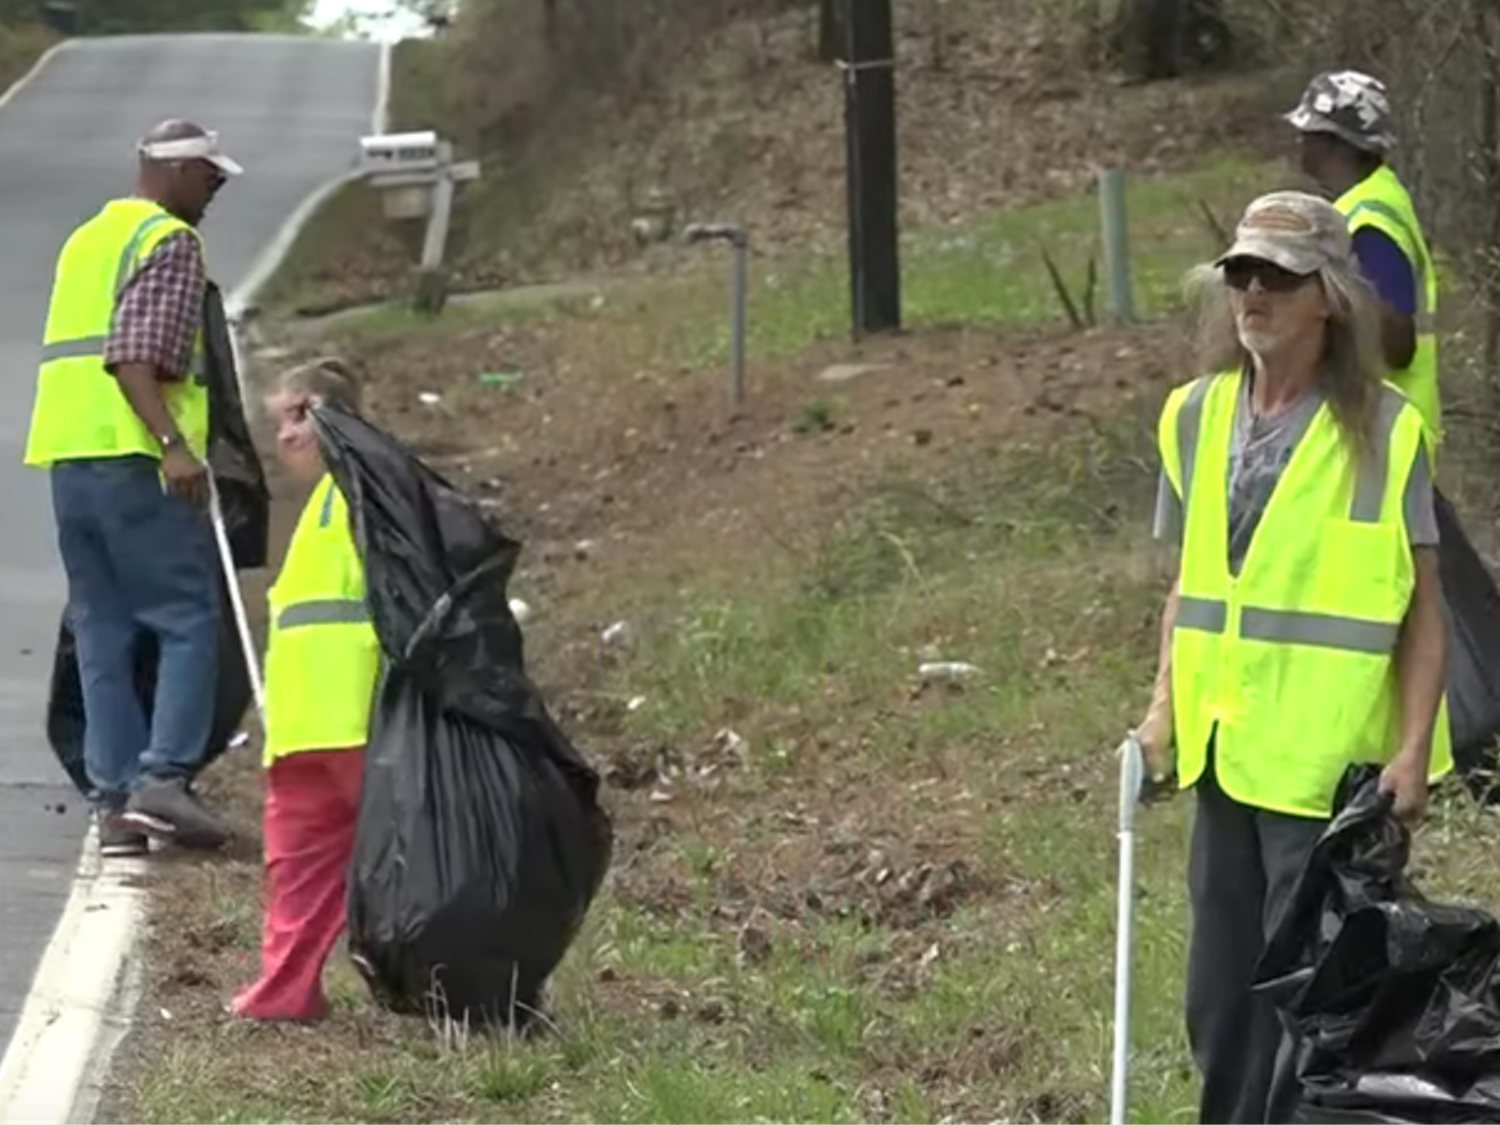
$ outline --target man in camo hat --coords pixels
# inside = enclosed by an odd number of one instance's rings
[[[1433,450],[1442,439],[1436,333],[1437,281],[1430,251],[1410,195],[1386,160],[1396,140],[1386,87],[1380,80],[1357,70],[1320,73],[1309,85],[1300,103],[1285,119],[1302,134],[1301,165],[1346,216],[1361,271],[1382,302],[1384,349],[1392,380],[1419,409]]]

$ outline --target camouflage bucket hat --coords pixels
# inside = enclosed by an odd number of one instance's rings
[[[1250,204],[1237,228],[1234,245],[1214,264],[1221,266],[1235,258],[1252,258],[1270,262],[1292,273],[1305,276],[1326,267],[1350,262],[1351,246],[1346,221],[1336,208],[1321,198],[1302,192],[1285,191],[1262,196]]]
[[[1309,85],[1296,109],[1285,115],[1285,120],[1303,133],[1330,133],[1365,152],[1383,154],[1395,147],[1396,141],[1386,87],[1380,80],[1359,71],[1346,70],[1319,74]]]

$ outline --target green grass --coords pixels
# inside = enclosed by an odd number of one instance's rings
[[[1043,250],[1053,257],[1078,306],[1083,306],[1089,260],[1095,259],[1097,282],[1093,304],[1098,320],[1106,318],[1107,290],[1100,245],[1098,201],[1091,193],[1062,201],[995,212],[949,230],[908,230],[901,244],[904,321],[911,327],[952,324],[1029,324],[1060,320],[1065,313],[1043,266]],[[1128,199],[1132,274],[1138,311],[1148,319],[1178,307],[1180,281],[1187,269],[1222,249],[1200,207],[1207,206],[1226,230],[1231,230],[1241,208],[1256,195],[1289,182],[1290,170],[1280,164],[1255,163],[1238,156],[1217,156],[1192,172],[1166,177],[1139,177],[1128,182]],[[842,248],[802,260],[756,263],[750,318],[750,351],[761,358],[791,355],[820,339],[846,338],[849,328],[848,271]],[[702,307],[700,315],[679,317],[687,324],[712,324],[710,329],[690,328],[680,346],[693,362],[720,362],[727,353],[727,330],[708,303],[719,298],[701,281],[692,289]]]
[[[996,212],[947,230],[908,230],[902,237],[903,318],[909,327],[944,325],[1029,325],[1062,321],[1065,313],[1043,266],[1043,249],[1054,259],[1079,309],[1091,304],[1097,321],[1107,319],[1097,199],[1090,193],[1065,200]],[[352,315],[340,328],[364,336],[432,335],[540,316],[591,316],[638,333],[649,358],[665,365],[719,366],[728,358],[728,330],[724,307],[724,272],[713,255],[686,263],[676,281],[629,287],[605,280],[525,287],[453,301],[440,319],[421,317],[397,303]],[[1187,269],[1222,249],[1201,209],[1206,207],[1227,230],[1250,197],[1290,181],[1290,170],[1280,163],[1256,163],[1238,156],[1219,156],[1188,173],[1130,181],[1131,272],[1139,315],[1152,319],[1179,307],[1180,283]],[[384,222],[372,192],[356,184],[338,195],[317,215],[264,296],[269,308],[324,311],[378,295],[384,282],[361,281],[361,274],[378,275],[377,259],[415,255],[410,236]],[[846,338],[849,330],[847,263],[841,248],[754,262],[750,299],[749,350],[755,360],[794,355],[817,341]],[[820,401],[799,420],[799,432],[817,433],[835,422],[836,403]],[[352,270],[345,261],[354,231],[366,265]],[[488,191],[522,191],[505,176]],[[1096,279],[1091,300],[1084,285],[1093,259]],[[609,292],[608,310],[595,309],[592,296]],[[475,200],[476,214],[490,204]]]
[[[554,982],[553,1033],[525,1041],[438,1038],[419,1023],[374,1015],[346,966],[331,981],[337,1017],[330,1036],[204,1025],[137,1070],[136,1115],[151,1121],[422,1120],[686,1122],[988,1119],[1085,1121],[1102,1119],[1108,1082],[1115,927],[1114,742],[1145,699],[1164,575],[1142,542],[1152,485],[1147,414],[970,462],[933,481],[890,476],[868,487],[807,566],[751,588],[704,586],[664,595],[611,689],[650,700],[630,720],[634,737],[688,747],[731,719],[751,743],[749,771],[721,803],[624,862],[651,865],[666,884],[687,890],[686,907],[640,897],[627,881],[604,894]],[[796,807],[816,789],[809,731],[852,739],[892,810],[871,832],[965,833],[965,855],[985,889],[944,919],[907,925],[852,914],[769,919],[770,954],[752,963],[739,954],[736,927],[715,918],[746,863],[788,841],[760,818],[726,833],[714,824],[761,791],[770,810]],[[1132,1119],[1145,1122],[1192,1121],[1197,1093],[1181,1019],[1187,916],[1184,882],[1191,799],[1181,798],[1143,812],[1138,829]],[[1459,793],[1446,795],[1419,837],[1414,872],[1437,900],[1498,903],[1493,867],[1500,819]],[[904,708],[921,648],[930,643],[983,669],[969,690]],[[962,820],[902,812],[910,784],[934,777],[934,762],[974,798]],[[243,902],[214,913],[248,955],[256,940]],[[928,967],[914,970],[914,957],[927,945],[938,951]]]
[[[610,290],[607,284],[578,283],[531,286],[485,293],[453,296],[440,317],[425,316],[404,305],[386,304],[340,313],[330,331],[366,345],[388,340],[429,339],[436,343],[457,333],[494,327],[498,323],[512,323],[566,316],[585,316],[593,314],[595,301]]]
[[[731,720],[751,743],[749,770],[721,801],[624,863],[648,865],[685,900],[642,897],[627,880],[602,897],[554,983],[553,1033],[525,1041],[437,1038],[423,1025],[372,1014],[346,968],[332,982],[337,1018],[329,1033],[266,1032],[207,1023],[138,1070],[134,1109],[142,1120],[931,1121],[946,1117],[1082,1121],[1102,1118],[1108,1079],[1115,895],[1114,762],[1108,751],[1145,699],[1164,571],[1152,562],[1142,531],[1152,489],[1149,416],[1118,415],[1108,425],[970,462],[933,481],[890,476],[869,487],[806,566],[750,588],[705,585],[664,595],[610,689],[650,700],[629,719],[636,738],[690,748]],[[815,799],[820,763],[808,740],[820,731],[859,747],[855,773],[884,795],[890,811],[861,828],[926,838],[956,834],[984,889],[943,919],[904,923],[860,914],[768,918],[769,955],[751,962],[714,908],[741,900],[732,888],[749,865],[791,840],[763,818],[722,827],[759,793],[772,812]],[[1138,1121],[1192,1121],[1196,1098],[1181,1014],[1187,916],[1183,881],[1191,800],[1180,799],[1144,812],[1139,828],[1132,1117]],[[1496,900],[1491,860],[1500,838],[1496,817],[1459,796],[1442,803],[1418,844],[1422,884],[1438,898]],[[930,644],[983,670],[968,690],[907,706],[920,653]],[[969,795],[962,816],[905,808],[913,785],[943,775]],[[247,956],[255,941],[243,908],[219,911]]]
[[[731,719],[734,709],[769,700],[809,721],[838,715],[911,679],[921,647],[947,634],[953,647],[943,658],[967,660],[984,670],[983,686],[930,715],[896,741],[921,746],[1046,719],[1070,730],[1077,723],[1071,706],[1051,707],[1046,692],[1061,681],[1073,695],[1105,697],[1136,671],[1117,646],[1129,645],[1150,614],[1127,601],[1108,557],[1137,548],[1153,485],[1147,416],[1141,414],[1105,433],[1081,433],[1068,442],[1015,450],[970,464],[939,484],[894,476],[881,480],[774,599],[746,599],[741,591],[700,591],[657,621],[650,662],[629,668],[617,690],[649,699],[634,721],[641,734],[671,740]],[[1073,683],[1042,665],[1049,650],[1069,654],[1084,644],[1097,645],[1099,678]]]
[[[1100,1120],[1105,1112],[1111,1026],[1115,899],[1114,744],[1145,702],[1166,568],[1143,534],[1155,479],[1149,409],[949,466],[935,477],[891,473],[863,486],[815,551],[739,581],[703,578],[683,588],[621,591],[639,635],[635,651],[610,672],[607,695],[648,700],[627,719],[626,743],[690,751],[729,725],[749,740],[748,765],[716,804],[706,799],[660,838],[618,858],[617,872],[553,984],[553,1033],[522,1042],[436,1036],[424,1025],[374,1014],[347,966],[329,984],[337,1018],[325,1033],[268,1032],[203,1021],[135,1071],[134,1115],[148,1121],[350,1120],[645,1121]],[[769,955],[748,961],[718,907],[744,907],[765,888],[736,889],[748,867],[774,864],[796,834],[777,827],[776,815],[811,803],[826,833],[842,811],[818,784],[848,785],[850,799],[877,793],[884,804],[857,806],[861,832],[958,839],[983,888],[946,917],[904,923],[860,912],[769,918]],[[1094,247],[1094,201],[1083,198],[985,218],[958,232],[914,234],[906,245],[910,321],[1034,324],[1060,315],[1036,253],[1045,244],[1076,284]],[[1196,1094],[1181,1020],[1187,913],[1183,883],[1191,800],[1181,798],[1143,813],[1139,829],[1132,1115],[1136,1121],[1192,1121]],[[1278,170],[1225,159],[1180,179],[1140,182],[1132,196],[1138,294],[1148,314],[1171,307],[1181,271],[1215,249],[1194,208],[1202,197],[1227,224],[1242,199],[1272,186]],[[786,354],[844,329],[843,279],[833,261],[790,266],[757,281],[754,348]],[[1498,819],[1459,795],[1440,804],[1417,849],[1422,885],[1438,899],[1493,901]],[[345,330],[372,338],[471,331],[502,318],[578,314],[576,295],[537,291],[484,298],[432,323],[388,307],[350,319]],[[700,331],[712,290],[669,300],[655,290],[610,297],[608,316],[653,317],[662,344],[712,360],[717,342]],[[974,663],[981,673],[962,693],[916,693],[916,666],[931,656]],[[255,944],[254,903],[239,899],[211,911],[247,960]],[[917,787],[938,780],[966,795],[960,813],[921,806]],[[811,433],[839,423],[838,400],[814,400],[795,422]],[[643,867],[674,893],[651,898],[630,877]]]
[[[1112,916],[1106,747],[1142,678],[1155,584],[1149,575],[1122,580],[1108,559],[1139,551],[1134,509],[1149,497],[1150,473],[1120,454],[1148,440],[1135,419],[1112,434],[1090,434],[970,466],[935,498],[930,484],[888,479],[863,500],[808,574],[754,593],[698,590],[686,620],[665,610],[617,685],[652,699],[637,720],[640,734],[688,740],[719,724],[725,699],[747,700],[754,782],[799,768],[779,763],[758,707],[800,708],[802,721],[872,736],[871,767],[909,778],[932,755],[958,754],[975,792],[1008,802],[974,822],[973,862],[992,887],[1030,887],[1021,905],[985,895],[924,932],[915,950],[933,942],[943,950],[917,988],[891,990],[876,969],[911,964],[907,929],[848,916],[770,922],[770,956],[753,964],[738,954],[735,930],[714,923],[712,910],[737,862],[776,840],[748,830],[727,840],[679,834],[657,862],[694,896],[687,913],[606,895],[558,977],[552,1015],[558,1032],[530,1042],[470,1042],[445,1049],[411,1022],[392,1029],[345,1005],[347,972],[333,982],[334,1003],[365,1046],[272,1054],[247,1070],[245,1029],[213,1027],[196,1046],[142,1070],[136,1107],[147,1120],[293,1118],[683,1121],[935,1120],[959,1104],[1019,1118],[1096,1115],[1104,1087]],[[1148,826],[1149,907],[1143,920],[1142,1026],[1155,1046],[1140,1075],[1155,1120],[1189,1102],[1176,1024],[1182,902],[1173,859],[1183,815],[1175,809]],[[869,700],[907,689],[920,646],[940,626],[985,672],[983,685],[950,701],[871,721]],[[1017,804],[1019,774],[1033,753],[1051,770],[1074,769],[1086,797],[1037,795]],[[1057,495],[1115,479],[1122,512],[1105,517],[1085,503],[1055,504]],[[1085,677],[1046,666],[1047,651],[1099,645]],[[998,1063],[965,1065],[962,1089],[933,1075],[993,1040]],[[601,975],[642,991],[637,1010],[600,1003]]]

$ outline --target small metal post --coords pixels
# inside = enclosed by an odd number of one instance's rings
[[[744,229],[733,224],[693,224],[686,229],[685,237],[690,244],[708,240],[721,240],[729,242],[732,248],[731,275],[731,391],[735,407],[743,406],[746,390],[746,356],[748,281],[748,234]]]
[[[454,195],[454,180],[451,174],[452,158],[452,146],[444,141],[438,147],[438,162],[435,181],[432,188],[432,205],[429,213],[420,266],[424,273],[437,271],[443,264]]]
[[[745,397],[745,384],[748,272],[748,239],[742,235],[733,241],[733,266],[731,322],[731,351],[733,400],[736,406],[742,405]]]
[[[1123,171],[1117,168],[1101,169],[1099,177],[1101,217],[1106,271],[1108,276],[1110,297],[1110,311],[1118,323],[1132,323],[1136,316],[1132,290],[1129,261],[1125,177]]]

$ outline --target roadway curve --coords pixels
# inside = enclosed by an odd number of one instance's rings
[[[86,811],[64,777],[42,735],[56,625],[65,594],[44,475],[20,467],[33,392],[36,355],[55,256],[67,233],[108,199],[131,190],[134,141],[151,123],[184,115],[220,132],[224,145],[248,172],[224,190],[204,225],[210,273],[228,293],[243,281],[301,199],[352,166],[358,136],[369,131],[378,96],[379,50],[375,45],[309,38],[205,35],[79,40],[63,47],[0,108],[0,228],[6,246],[0,256],[0,384],[6,405],[0,412],[0,912],[0,1052],[9,1041],[36,966],[67,896],[86,824]]]

